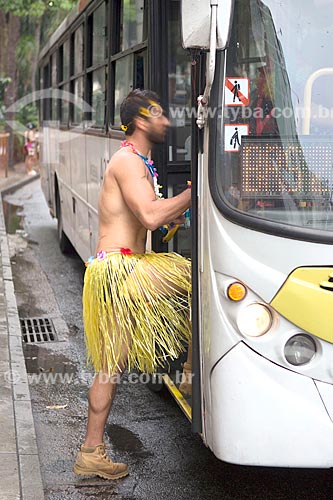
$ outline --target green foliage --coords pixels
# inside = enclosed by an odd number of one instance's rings
[[[0,131],[5,129],[5,121],[4,114],[5,110],[4,101],[4,91],[6,87],[10,82],[11,84],[11,79],[8,77],[0,77]]]
[[[42,20],[41,45],[42,48],[50,37],[61,23],[71,9],[77,2],[72,0],[66,2],[62,1],[62,7],[55,11],[54,9],[49,8],[44,14]]]
[[[36,105],[32,104],[29,104],[24,106],[21,110],[17,112],[16,116],[16,120],[17,120],[23,125],[25,125],[30,122],[36,124],[34,125],[38,124],[39,119],[38,116],[38,110]]]
[[[16,58],[17,68],[19,72],[19,94],[23,95],[29,90],[31,79],[31,69],[33,64],[33,60],[36,48],[35,45],[35,37],[31,32],[26,34],[22,34],[19,40],[16,50]]]
[[[0,0],[0,10],[6,14],[10,13],[21,18],[21,35],[16,50],[17,76],[18,95],[24,95],[31,90],[32,69],[35,56],[39,49],[36,45],[35,34],[37,23],[42,23],[42,29],[41,38],[42,43],[47,39],[77,2],[77,0]],[[38,123],[38,111],[36,105],[30,104],[23,107],[16,115],[16,120],[25,125],[29,122]],[[0,78],[0,130],[4,129],[5,123],[4,91],[6,86],[12,81],[8,78]]]
[[[28,16],[37,17],[41,17],[47,11],[54,11],[63,10],[67,11],[71,9],[76,2],[76,0],[11,0],[10,2],[7,0],[0,0],[0,9],[6,13],[11,13],[17,16],[21,17]]]

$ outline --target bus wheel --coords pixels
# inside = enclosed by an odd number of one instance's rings
[[[73,253],[73,247],[70,241],[67,236],[64,232],[63,229],[63,225],[61,209],[61,205],[60,200],[58,195],[57,197],[56,205],[57,215],[57,223],[58,237],[59,245],[60,249],[63,254],[68,254]]]

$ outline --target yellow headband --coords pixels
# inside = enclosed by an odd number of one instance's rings
[[[147,108],[141,107],[139,109],[139,114],[143,116],[148,117],[150,116],[149,110]]]

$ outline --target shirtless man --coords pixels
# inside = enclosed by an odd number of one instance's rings
[[[99,233],[95,259],[91,259],[86,271],[83,295],[84,319],[88,358],[93,363],[96,375],[89,391],[88,423],[86,437],[74,466],[74,472],[81,475],[94,474],[107,479],[117,479],[128,474],[127,464],[115,463],[107,456],[103,439],[105,426],[116,390],[117,380],[114,375],[122,373],[127,365],[129,370],[133,367],[151,374],[166,356],[177,357],[183,349],[182,342],[190,339],[190,325],[180,297],[191,293],[190,262],[177,254],[162,254],[146,253],[147,230],[154,230],[169,222],[184,223],[183,213],[191,206],[191,190],[187,189],[173,198],[161,199],[158,195],[157,179],[148,156],[153,145],[164,142],[170,124],[158,102],[158,96],[152,92],[136,90],[128,95],[121,107],[121,119],[127,140],[122,143],[122,148],[114,154],[106,170],[99,197]],[[158,311],[162,312],[164,323],[160,323]]]

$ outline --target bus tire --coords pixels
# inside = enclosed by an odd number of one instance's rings
[[[60,249],[63,254],[69,254],[73,253],[73,247],[70,241],[67,236],[63,230],[63,225],[61,209],[61,205],[60,200],[58,195],[57,197],[56,203],[57,217],[57,228],[59,245]]]

